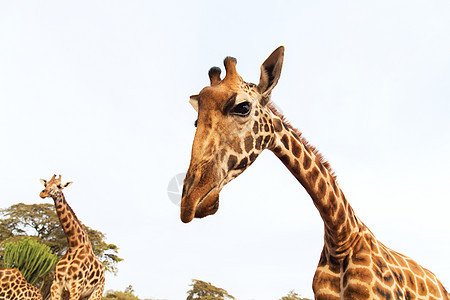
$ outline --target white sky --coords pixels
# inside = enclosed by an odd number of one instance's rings
[[[168,199],[167,186],[172,177],[187,170],[196,116],[187,98],[209,84],[207,70],[214,65],[222,67],[223,58],[230,54],[238,59],[238,71],[246,81],[258,82],[260,64],[279,44],[287,47],[282,76],[272,98],[291,122],[330,161],[342,188],[357,214],[384,244],[414,259],[435,273],[446,286],[450,288],[450,227],[449,223],[450,181],[450,1],[378,1],[374,3],[355,1],[236,1],[202,1],[0,1],[0,184],[2,209],[18,202],[41,203],[39,178],[49,179],[54,172],[75,183],[65,192],[68,201],[83,223],[107,234],[108,241],[120,247],[119,255],[125,259],[119,266],[118,276],[107,276],[107,289],[123,290],[130,283],[140,297],[184,299],[191,279],[201,279],[226,289],[238,299],[278,299],[292,289],[308,297],[312,297],[311,283],[323,244],[323,224],[310,198],[281,162],[270,152],[263,153],[252,166],[222,190],[220,208],[216,215],[184,225],[179,218],[179,208]]]

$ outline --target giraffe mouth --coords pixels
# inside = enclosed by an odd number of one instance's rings
[[[181,208],[181,220],[185,223],[191,222],[193,218],[203,218],[209,215],[215,214],[219,207],[219,190],[218,186],[214,186],[205,194],[198,200],[196,201],[190,197],[182,199]]]

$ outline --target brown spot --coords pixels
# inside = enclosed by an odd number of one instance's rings
[[[286,134],[281,138],[281,141],[287,150],[289,150],[289,140]]]
[[[264,139],[262,146],[262,148],[265,148],[268,144],[270,140],[271,136],[270,138],[270,135],[267,135]]]
[[[283,163],[284,164],[287,166],[289,166],[290,160],[289,156],[285,155],[284,155],[280,157],[280,159]]]
[[[407,286],[413,290],[416,290],[416,283],[414,274],[409,270],[407,269],[403,269],[404,273],[407,285]]]
[[[340,289],[340,283],[339,276],[334,276],[324,272],[318,272],[320,273],[316,273],[314,280],[314,284],[316,288],[321,289],[325,289],[327,288],[334,292],[339,293]]]
[[[282,124],[280,119],[276,118],[273,120],[274,130],[277,132],[281,132],[282,130]]]
[[[389,271],[389,273],[383,276],[383,283],[390,287],[394,284],[394,280],[392,275]]]
[[[245,151],[248,153],[252,150],[253,146],[253,140],[254,140],[252,136],[250,135],[249,135],[244,139]]]
[[[233,155],[230,155],[228,159],[228,164],[227,162],[228,168],[228,170],[230,170],[236,165],[237,161],[237,157]]]
[[[349,280],[353,279],[357,279],[358,281],[362,281],[368,283],[372,282],[373,276],[369,269],[363,268],[352,268],[347,270],[344,274],[343,281],[343,287],[347,286]]]
[[[380,283],[376,282],[372,289],[376,296],[377,295],[378,295],[380,299],[384,299],[388,300],[393,299],[393,296],[389,290],[380,285]]]
[[[330,210],[330,214],[333,215],[335,214],[337,206],[336,198],[334,194],[331,191],[329,194],[329,204],[328,206]]]
[[[252,152],[249,157],[250,161],[250,163],[253,163],[257,157],[258,155],[253,152]]]
[[[300,168],[298,160],[295,160],[294,163],[294,165],[292,169],[292,174],[293,172],[294,176],[299,177],[300,175]]]
[[[372,256],[372,260],[374,264],[375,270],[377,267],[381,274],[383,274],[387,269],[388,271],[388,267],[382,258],[378,256]]]
[[[282,149],[280,148],[282,147],[278,146],[273,150],[275,153],[280,153]]]
[[[257,110],[255,110],[255,116],[258,116],[259,115],[259,111]]]
[[[427,288],[425,284],[425,282],[422,278],[418,277],[416,277],[417,283],[417,290],[420,296],[426,296],[427,294]]]
[[[291,142],[292,148],[292,152],[295,157],[299,158],[301,153],[301,148],[297,141],[291,136]]]
[[[305,170],[309,169],[309,168],[311,165],[311,158],[305,153],[303,160],[303,166]]]
[[[331,180],[333,188],[334,191],[336,195],[339,195],[339,193],[337,185],[335,180]]]
[[[397,286],[394,291],[395,297],[396,300],[403,300],[404,298],[403,292],[400,290],[398,286]]]
[[[392,269],[392,274],[393,274],[396,281],[400,286],[401,287],[403,287],[405,284],[404,277],[402,272],[401,269]]]
[[[323,178],[321,178],[318,185],[319,191],[318,197],[319,195],[320,199],[321,197],[322,199],[325,194],[326,190],[326,186],[325,182]]]
[[[234,139],[236,140],[232,141],[231,146],[234,152],[238,154],[242,154],[242,150],[240,140],[238,139]],[[208,149],[211,149],[211,151],[214,151],[215,149],[213,140],[208,147]]]
[[[269,128],[268,124],[265,124],[264,126],[264,130],[267,132],[269,132]]]
[[[316,157],[316,165],[317,163],[321,172],[325,177],[326,179],[328,176],[328,175],[325,168],[324,167],[320,160]]]
[[[343,294],[343,298],[346,299],[369,299],[370,297],[370,291],[368,287],[364,285],[356,283],[350,283],[345,289]]]
[[[259,131],[259,124],[256,120],[254,123],[253,130],[253,131],[256,135]]]
[[[427,277],[426,282],[428,289],[428,293],[429,293],[437,297],[441,296],[439,294],[439,292],[438,287],[428,278]]]
[[[314,167],[313,170],[312,170],[306,175],[307,181],[308,179],[310,183],[312,184],[310,185],[314,185],[318,177],[319,173],[318,169]]]
[[[368,256],[366,252],[355,252],[352,256],[351,260],[353,264],[361,266],[370,266],[371,264],[371,260],[369,254]]]
[[[354,215],[353,209],[352,209],[349,205],[347,210],[348,212],[348,217],[350,220],[352,227],[356,227],[356,221]]]
[[[389,254],[385,248],[382,248],[382,254],[385,259],[387,263],[392,263],[392,258],[390,254]]]
[[[235,169],[245,169],[247,166],[248,162],[248,158],[246,157],[244,157],[239,164]]]
[[[341,205],[343,204],[339,205],[339,208],[337,213],[336,224],[343,224],[345,220],[346,216],[345,209],[343,205]]]
[[[261,145],[263,137],[261,136],[259,136],[256,140],[255,147],[258,151],[259,150],[261,149]]]

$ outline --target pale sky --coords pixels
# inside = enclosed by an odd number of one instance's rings
[[[179,220],[179,208],[168,198],[167,187],[171,179],[188,168],[196,114],[188,103],[189,95],[197,93],[209,83],[207,72],[211,66],[221,66],[225,56],[236,56],[238,72],[247,81],[258,83],[260,65],[277,46],[284,45],[286,49],[283,71],[272,98],[288,119],[329,161],[347,198],[360,218],[385,245],[412,258],[433,272],[449,289],[450,285],[450,192],[450,2],[446,1],[314,1],[219,1],[0,1],[0,167],[1,209],[19,202],[34,203],[51,202],[39,198],[40,178],[48,179],[55,173],[75,183],[65,190],[67,200],[83,223],[106,234],[107,241],[120,247],[119,256],[123,258],[117,276],[107,275],[106,289],[122,290],[131,283],[140,298],[185,299],[192,278],[208,281],[227,290],[238,299],[278,299],[294,289],[303,296],[312,298],[312,280],[323,244],[323,223],[309,196],[279,160],[269,151],[263,153],[250,168],[223,189],[217,215],[184,224]]]

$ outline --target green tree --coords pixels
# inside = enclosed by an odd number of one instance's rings
[[[102,300],[141,300],[141,299],[134,295],[134,290],[132,285],[130,284],[125,288],[124,292],[111,290],[108,290],[105,297],[102,298]],[[142,299],[145,300],[153,300],[151,299]]]
[[[187,300],[215,300],[236,299],[229,294],[226,290],[214,286],[210,283],[195,279],[193,279],[190,285],[192,288],[187,292],[188,294]]]
[[[293,290],[292,290],[288,293],[289,294],[285,296],[280,299],[281,300],[309,300],[311,299],[299,297],[301,296]]]
[[[101,299],[105,300],[140,300],[140,299],[131,293],[116,291],[109,290],[108,292],[107,290],[106,296]]]
[[[17,242],[10,242],[6,244],[4,251],[4,263],[7,268],[17,268],[22,274],[28,283],[34,285],[37,283],[43,284],[47,274],[54,269],[56,264],[59,260],[59,257],[52,253],[48,246],[31,239],[24,239]]]
[[[5,209],[0,210],[0,256],[3,256],[3,249],[6,243],[19,240],[27,236],[36,238],[40,242],[49,246],[52,251],[61,258],[66,252],[68,248],[67,240],[56,213],[54,209],[54,205],[45,203],[41,204],[27,204],[19,203]],[[118,256],[118,247],[114,244],[105,243],[105,235],[101,232],[88,227],[84,226],[95,254],[105,266],[106,270],[115,274],[117,271],[117,263],[123,259]]]

